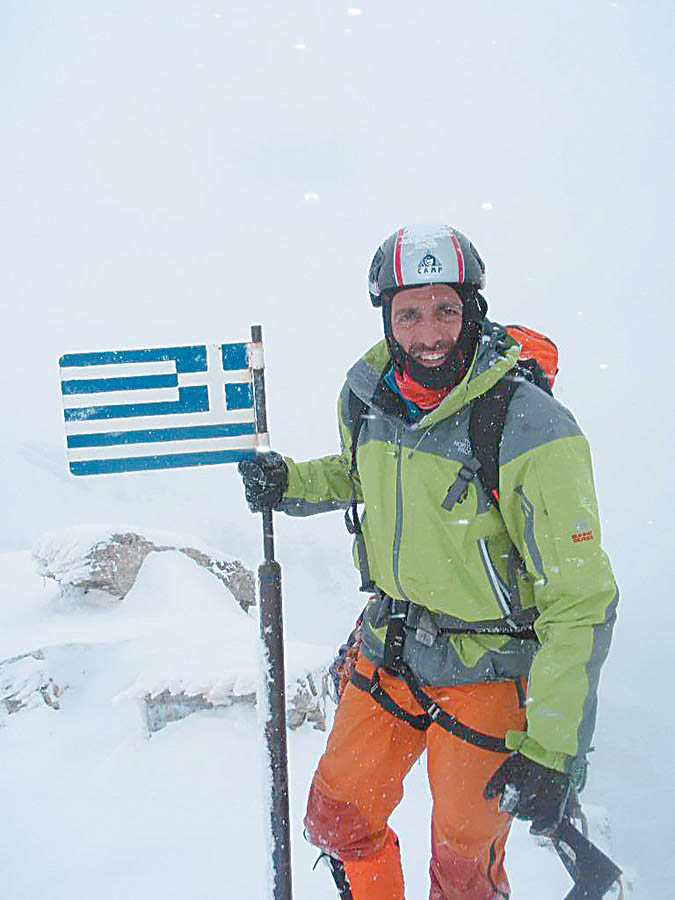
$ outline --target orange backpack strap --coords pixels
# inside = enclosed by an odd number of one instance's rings
[[[521,345],[521,363],[526,363],[532,360],[540,367],[548,382],[549,389],[552,389],[558,371],[558,349],[553,341],[541,333],[521,325],[510,325],[506,327],[507,333]]]

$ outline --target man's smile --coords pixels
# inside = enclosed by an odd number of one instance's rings
[[[432,350],[429,349],[413,350],[410,355],[424,366],[437,366],[443,363],[450,353],[450,348],[442,349],[437,348]]]

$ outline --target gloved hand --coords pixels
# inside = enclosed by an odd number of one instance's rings
[[[266,508],[273,508],[280,502],[288,482],[288,468],[281,455],[273,451],[257,453],[255,459],[239,461],[238,470],[244,482],[246,499],[252,512],[259,512]]]
[[[489,780],[484,790],[484,797],[488,800],[500,795],[499,809],[521,819],[532,820],[530,832],[535,835],[549,835],[557,828],[561,821],[564,813],[571,787],[570,775],[542,766],[517,752],[511,755],[500,766]]]

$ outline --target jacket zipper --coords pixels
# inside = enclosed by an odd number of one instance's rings
[[[393,571],[394,581],[402,599],[410,602],[401,584],[399,576],[399,564],[400,548],[403,524],[402,468],[402,426],[397,426],[395,437],[396,473],[396,513],[393,552]],[[494,567],[488,551],[485,539],[478,539],[479,550],[495,596],[502,613],[506,616],[510,616],[513,610],[505,587]]]
[[[402,426],[397,425],[395,439],[395,451],[397,463],[396,474],[396,509],[395,530],[393,552],[393,575],[396,586],[403,600],[410,601],[401,585],[399,578],[399,558],[403,521],[402,475]]]

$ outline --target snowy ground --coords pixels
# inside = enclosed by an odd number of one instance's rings
[[[3,696],[27,700],[27,707],[8,714],[4,704],[0,721],[4,763],[1,778],[5,818],[13,824],[3,840],[3,897],[21,900],[47,895],[51,898],[180,898],[265,897],[264,852],[256,715],[252,705],[237,705],[193,715],[148,736],[142,697],[166,689],[191,693],[210,690],[209,699],[250,692],[256,676],[255,621],[240,610],[218,581],[178,553],[150,554],[132,591],[119,603],[90,605],[87,597],[63,601],[56,586],[37,577],[32,556],[26,551],[0,555],[0,581],[6,590],[0,618],[0,674]],[[311,775],[326,736],[306,725],[289,735],[295,897],[334,898],[332,883],[324,867],[311,871],[317,853],[302,840],[301,817]],[[422,823],[429,820],[429,798],[422,765],[416,766],[408,781],[408,796],[393,820],[405,849],[405,869],[410,898],[425,896],[428,843]],[[517,897],[561,898],[570,884],[555,856],[536,846],[524,828],[517,828],[510,846],[511,870]],[[310,667],[326,660],[326,647],[290,643],[288,682],[299,664]],[[47,682],[55,686],[48,704],[35,688]]]
[[[29,549],[0,553],[0,581],[4,590],[0,620],[0,684],[4,695],[29,698],[28,708],[9,714],[0,710],[0,739],[4,751],[0,783],[8,828],[2,843],[5,898],[19,900],[131,896],[151,900],[234,897],[264,898],[264,840],[257,724],[254,707],[245,703],[197,713],[148,736],[143,697],[165,689],[209,692],[212,699],[249,694],[256,680],[255,615],[243,613],[219,581],[178,552],[149,555],[131,592],[119,603],[82,596],[63,598],[54,582],[40,578]],[[284,564],[288,681],[304,670],[324,665],[358,611],[360,600],[338,517],[327,516],[310,523],[276,518],[279,555]],[[142,514],[147,534],[172,522],[164,504],[169,482],[172,486],[170,499],[193,543],[200,541],[197,518],[209,521],[221,505],[238,511],[239,533],[203,535],[200,539],[254,568],[258,560],[259,520],[246,512],[235,471],[222,469],[179,475],[136,476],[143,507],[123,479],[105,478],[73,483],[69,516],[84,518],[95,501],[126,523]],[[593,837],[636,877],[636,897],[667,898],[665,893],[639,891],[651,879],[636,870],[658,858],[658,848],[640,846],[642,828],[635,828],[632,805],[640,801],[640,791],[667,788],[669,756],[662,750],[647,767],[645,749],[628,734],[609,743],[608,733],[624,734],[619,723],[631,713],[632,696],[622,686],[604,700],[588,798]],[[311,870],[317,854],[302,838],[302,816],[310,779],[326,735],[306,725],[289,735],[295,897],[333,899],[335,890],[325,869]],[[409,775],[405,798],[392,821],[401,838],[409,899],[426,897],[430,801],[422,762]],[[509,870],[516,900],[561,900],[571,884],[556,856],[536,845],[524,826],[516,825],[509,846]],[[39,494],[44,518],[57,527],[69,481],[37,451],[26,454],[25,447],[12,458],[16,473]],[[59,709],[52,708],[36,689],[52,678]],[[637,766],[642,774],[638,791],[623,778]],[[81,538],[107,530],[91,527],[74,531]],[[609,809],[614,842],[605,830],[604,810]],[[206,485],[219,485],[218,497],[204,491]],[[56,531],[67,545],[74,532]],[[657,821],[645,840],[651,846]]]

